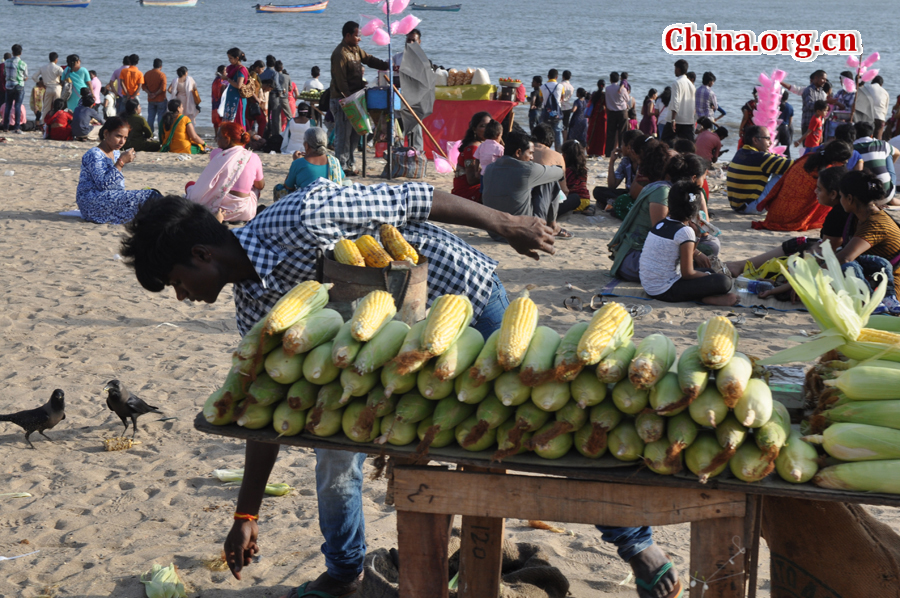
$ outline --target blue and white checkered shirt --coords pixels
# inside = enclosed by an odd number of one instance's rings
[[[704,85],[697,87],[695,98],[695,115],[697,119],[704,117],[713,118],[715,112],[718,107],[717,99],[711,87]]]
[[[442,294],[460,294],[469,297],[473,305],[475,319],[480,316],[490,297],[493,275],[497,262],[471,247],[453,234],[426,222],[432,207],[433,187],[424,183],[407,183],[399,185],[341,186],[322,178],[283,198],[263,211],[246,226],[234,232],[263,283],[245,282],[234,285],[237,324],[242,336],[273,307],[280,297],[300,282],[316,278],[316,248],[330,249],[342,238],[354,240],[367,233],[378,238],[380,225],[387,223],[396,226],[419,253],[429,259],[428,286],[428,304]]]

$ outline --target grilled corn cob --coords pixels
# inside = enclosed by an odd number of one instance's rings
[[[381,240],[390,255],[397,261],[408,260],[418,265],[419,258],[418,254],[414,248],[408,243],[397,228],[389,224],[383,224],[380,228],[380,232]]]
[[[335,244],[334,250],[335,260],[342,264],[361,267],[365,267],[366,263],[358,247],[353,241],[346,239],[342,239]]]
[[[392,260],[391,256],[385,251],[375,238],[370,235],[363,235],[355,241],[357,247],[364,260],[367,267],[378,268],[383,268],[388,266]]]

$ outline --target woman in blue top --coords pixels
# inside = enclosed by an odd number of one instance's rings
[[[290,192],[303,188],[319,178],[325,178],[341,185],[344,179],[343,172],[337,159],[333,156],[326,153],[327,139],[327,133],[323,128],[313,127],[304,132],[304,143],[305,153],[303,157],[297,157],[293,162],[284,183],[283,188]]]
[[[67,67],[64,71],[60,80],[63,85],[70,80],[73,86],[72,91],[67,101],[67,106],[70,111],[74,111],[81,101],[81,89],[85,87],[89,88],[91,78],[88,70],[82,67],[80,57],[75,54],[67,56]]]
[[[83,218],[89,222],[100,223],[121,224],[132,220],[142,204],[150,198],[161,194],[154,190],[125,191],[123,167],[134,160],[135,154],[133,148],[124,152],[119,151],[127,140],[130,130],[128,123],[122,117],[112,117],[107,119],[99,131],[100,144],[86,152],[82,160],[82,166],[76,193],[76,202]]]

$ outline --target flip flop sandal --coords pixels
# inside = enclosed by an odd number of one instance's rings
[[[734,319],[732,323],[736,326],[742,325],[746,322],[746,318],[744,315],[733,312],[729,312],[731,313],[726,314],[726,317]]]
[[[304,584],[294,589],[288,598],[343,598],[355,594],[358,590],[358,588],[350,592],[343,594],[329,594],[323,591],[311,590],[306,590],[307,586],[312,582],[305,582]]]
[[[759,305],[754,305],[756,306],[751,306],[752,312],[755,316],[762,318],[767,318],[769,309],[765,306]]]
[[[567,240],[573,238],[574,236],[572,233],[563,228],[561,228],[559,232],[554,236],[559,239],[563,239]]]
[[[599,294],[594,294],[591,298],[589,305],[590,311],[595,311],[599,309],[607,303],[605,297]],[[599,302],[597,301],[599,298]]]
[[[571,296],[564,301],[564,307],[570,311],[578,312],[583,311],[584,307],[581,298],[577,296]]]
[[[635,577],[635,584],[646,591],[652,591],[665,575],[672,569],[673,565],[671,561],[659,568],[651,582],[647,582],[639,578]],[[676,580],[673,589],[665,598],[681,598],[683,595],[683,588],[680,580]]]

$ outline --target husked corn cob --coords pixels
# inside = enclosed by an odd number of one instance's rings
[[[448,294],[437,298],[433,303],[427,316],[425,328],[422,334],[421,350],[432,356],[442,355],[452,344],[458,340],[467,327],[473,316],[473,309],[470,301],[466,296]]]
[[[584,365],[591,365],[595,364],[633,337],[633,322],[631,317],[621,304],[613,302],[603,305],[593,316],[586,331],[579,341],[577,348],[578,357]]]
[[[382,242],[390,255],[397,261],[409,260],[418,265],[419,258],[416,251],[406,240],[397,228],[389,224],[383,224],[380,228],[380,234]]]
[[[334,251],[335,259],[338,263],[360,267],[365,267],[366,263],[358,247],[353,241],[346,239],[342,239],[335,244]]]
[[[393,318],[397,311],[393,296],[385,291],[377,290],[368,294],[358,303],[351,320],[351,334],[356,341],[367,342],[388,322]]]
[[[538,322],[538,314],[537,307],[530,298],[527,291],[524,291],[521,296],[512,301],[506,309],[503,316],[497,346],[498,363],[504,370],[509,371],[519,366],[524,359]]]
[[[698,329],[698,343],[700,347],[700,358],[703,364],[710,369],[717,370],[725,367],[735,354],[738,342],[738,334],[730,320],[723,316],[716,316],[701,325]]]
[[[328,292],[333,284],[322,284],[316,281],[306,281],[297,285],[285,294],[270,311],[266,319],[264,335],[269,335],[282,333],[300,320],[324,308],[328,301]]]
[[[575,324],[566,332],[557,348],[554,363],[554,372],[557,381],[564,382],[571,382],[581,371],[584,365],[578,357],[577,350],[580,340],[589,326],[588,322],[580,322]]]
[[[658,333],[647,336],[638,346],[636,353],[629,367],[629,378],[637,389],[644,390],[651,388],[666,374],[674,363],[677,355],[673,341],[664,335]]]
[[[393,259],[382,247],[375,238],[370,235],[363,235],[355,241],[355,243],[365,261],[366,267],[379,268],[383,268],[389,265]]]

